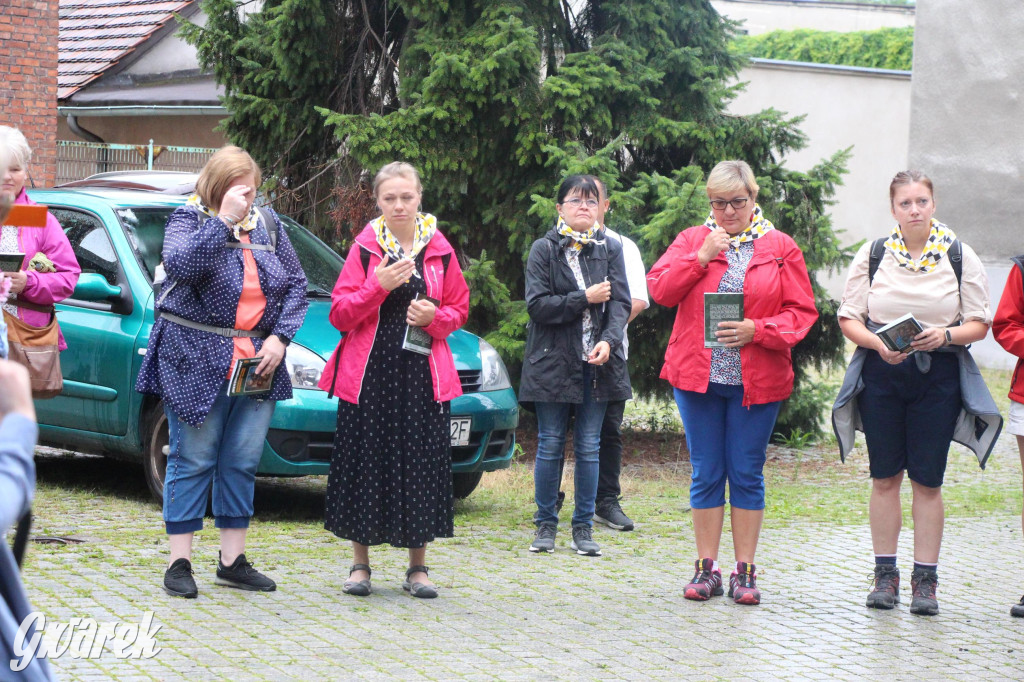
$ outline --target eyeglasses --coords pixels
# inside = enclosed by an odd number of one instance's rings
[[[563,203],[575,208],[579,208],[582,204],[589,208],[597,208],[599,204],[598,200],[594,199],[589,199],[571,198],[564,201]]]
[[[728,204],[730,206],[737,210],[741,209],[749,202],[749,197],[745,197],[741,198],[737,198],[730,200],[724,200],[718,199],[710,200],[710,203],[713,209],[718,210],[724,210]]]
[[[931,200],[927,198],[919,198],[916,202],[917,207],[921,210],[925,209],[931,204]],[[897,207],[904,211],[909,210],[915,203],[914,201],[905,200],[896,205]]]

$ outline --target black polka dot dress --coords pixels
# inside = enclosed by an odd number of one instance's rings
[[[339,401],[337,428],[326,496],[325,528],[341,538],[367,545],[388,544],[398,547],[419,548],[438,537],[452,537],[454,518],[451,477],[450,432],[450,402],[435,402],[428,356],[401,349],[406,327],[406,309],[417,293],[426,294],[424,280],[415,277],[390,293],[380,308],[380,318],[359,396],[360,405]],[[417,268],[422,273],[422,257]]]

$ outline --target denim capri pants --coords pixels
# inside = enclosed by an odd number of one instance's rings
[[[763,470],[766,459],[766,448],[774,428],[781,401],[743,407],[743,386],[709,383],[707,391],[703,393],[674,388],[674,395],[684,427],[692,465],[692,481],[690,491],[691,508],[702,509],[724,506],[726,481],[729,485],[729,502],[732,507],[751,510],[763,510],[765,505],[765,492]]]
[[[172,535],[194,532],[202,529],[204,516],[212,485],[212,506],[216,528],[247,528],[252,515],[255,476],[276,402],[271,400],[256,400],[244,396],[228,397],[224,384],[201,427],[196,428],[180,420],[165,402],[165,411],[168,421],[170,448],[164,485],[163,514],[167,533]]]

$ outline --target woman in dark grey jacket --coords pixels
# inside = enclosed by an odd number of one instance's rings
[[[620,242],[604,239],[597,220],[599,193],[596,184],[588,176],[572,175],[563,182],[557,193],[559,219],[555,227],[532,245],[526,269],[526,300],[530,321],[520,389],[520,401],[535,403],[538,426],[538,444],[535,467],[536,534],[530,552],[553,552],[558,520],[556,505],[570,407],[574,407],[575,508],[572,520],[572,548],[581,555],[600,556],[600,548],[591,538],[599,465],[598,455],[600,431],[607,402],[632,397],[621,346],[623,330],[629,315],[631,303]]]

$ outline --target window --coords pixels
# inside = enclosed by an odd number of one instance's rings
[[[83,273],[94,273],[102,275],[108,283],[114,286],[118,285],[118,265],[117,258],[108,234],[101,220],[94,215],[74,210],[51,207],[51,212],[60,223],[71,245]]]

